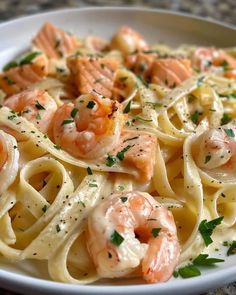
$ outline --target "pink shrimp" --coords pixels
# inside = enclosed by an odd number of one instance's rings
[[[148,44],[146,42],[140,34],[127,26],[122,26],[118,32],[114,35],[111,41],[111,48],[120,50],[124,55],[129,54],[137,50],[148,50],[149,48]]]
[[[162,282],[167,281],[171,276],[178,262],[180,251],[180,247],[176,231],[176,227],[172,213],[160,204],[150,195],[143,192],[134,191],[118,194],[114,194],[97,206],[89,216],[88,221],[87,244],[89,251],[97,269],[98,275],[105,278],[121,277],[130,274],[141,264],[143,278],[149,283]]]
[[[123,123],[123,116],[121,108],[118,102],[105,98],[94,92],[90,94],[80,96],[75,102],[75,104],[70,103],[62,105],[57,111],[54,118],[52,132],[53,130],[53,141],[71,154],[76,157],[89,158],[98,158],[104,155],[114,148],[114,146],[118,143]]]
[[[13,183],[16,177],[18,170],[19,152],[17,148],[17,143],[15,139],[15,138],[1,130],[0,131],[0,195]]]
[[[196,161],[199,167],[207,169],[213,169],[217,168],[228,169],[236,169],[236,141],[235,137],[236,127],[231,123],[218,128],[205,131],[196,141],[196,145],[199,145],[199,152]]]
[[[4,102],[4,106],[8,107],[14,111],[19,113],[28,120],[32,122],[42,133],[47,133],[49,129],[52,119],[57,108],[57,106],[54,100],[46,91],[42,90],[27,90],[15,95],[10,97]]]

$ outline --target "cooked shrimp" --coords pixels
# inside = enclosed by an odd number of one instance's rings
[[[125,151],[123,153],[124,157],[122,161],[123,164],[129,167],[135,167],[138,171],[139,175],[138,177],[141,182],[146,182],[150,181],[153,175],[153,172],[155,161],[157,139],[155,135],[142,132],[134,130],[130,130],[128,131],[122,131],[120,139],[118,144],[115,148],[111,153],[111,155],[115,155],[120,152]]]
[[[111,41],[111,48],[113,49],[117,49],[119,50],[125,55],[135,52],[137,50],[148,50],[149,48],[148,44],[146,42],[140,34],[127,26],[122,26],[118,32],[114,35]]]
[[[89,216],[88,221],[88,234],[87,245],[100,277],[109,278],[126,276],[131,273],[141,264],[143,278],[149,283],[162,282],[167,281],[171,276],[178,262],[180,251],[180,247],[177,236],[176,227],[172,213],[155,200],[152,196],[143,192],[134,191],[118,194],[114,194],[97,206]]]
[[[207,169],[213,169],[217,168],[228,169],[233,170],[231,169],[236,169],[236,137],[235,139],[236,131],[236,127],[231,123],[218,128],[205,131],[199,138],[196,143],[196,145],[199,145],[199,150],[198,155],[196,159],[198,166]]]
[[[201,47],[196,49],[193,55],[193,64],[201,70],[203,71],[207,71],[211,66],[214,66],[219,67],[220,66],[224,68],[224,76],[228,77],[229,78],[235,78],[236,76],[236,59],[231,56],[222,50],[220,49],[216,49],[212,47],[210,48],[205,47]]]
[[[16,177],[18,170],[19,152],[17,148],[17,143],[15,139],[15,138],[1,130],[0,131],[0,195],[5,191],[7,190],[9,186],[13,183]]]
[[[152,83],[158,83],[156,84],[166,85],[170,87],[174,87],[182,83],[182,82],[190,77],[192,73],[191,68],[191,63],[189,59],[171,58],[162,58],[164,59],[159,59],[153,62],[151,77],[152,75]]]
[[[112,90],[113,88],[115,71],[117,70],[120,62],[116,59],[108,57],[101,58],[101,57],[73,56],[68,59],[68,66],[72,73],[74,81],[78,90],[82,94],[86,94],[90,93],[94,90],[100,94],[110,99],[112,95]]]
[[[38,33],[33,40],[33,44],[40,49],[50,58],[58,58],[63,57],[71,53],[77,48],[78,48],[80,44],[76,37],[71,35],[72,34],[67,33],[48,22],[44,24],[44,25]]]
[[[4,106],[6,106],[15,111],[20,113],[24,117],[28,120],[32,122],[42,133],[47,133],[49,129],[52,119],[57,108],[57,106],[54,100],[46,91],[42,90],[27,90],[15,95],[10,97],[4,102]]]
[[[98,158],[104,155],[113,149],[118,143],[123,122],[123,116],[121,108],[118,102],[105,98],[94,92],[90,94],[80,96],[75,102],[75,104],[70,103],[62,105],[57,111],[54,117],[53,124],[53,138],[55,143],[59,145],[75,157],[90,158]]]
[[[0,88],[8,95],[16,94],[24,90],[31,85],[39,81],[48,74],[48,60],[44,54],[40,54],[34,58],[29,64],[24,64],[11,68],[0,75]]]

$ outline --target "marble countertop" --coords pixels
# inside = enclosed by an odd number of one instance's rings
[[[225,22],[231,24],[236,25],[236,0],[193,0],[195,1],[187,0],[33,0],[0,0],[0,22],[22,16],[55,9],[70,8],[75,8],[89,6],[129,6],[150,7],[174,10],[210,18]],[[236,295],[236,283],[208,292],[206,295]],[[0,287],[0,295],[16,295],[18,294],[3,290]]]

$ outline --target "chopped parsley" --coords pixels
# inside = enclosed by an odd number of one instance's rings
[[[71,112],[71,117],[74,118],[75,118],[75,117],[79,110],[76,108],[74,108]]]
[[[34,59],[36,57],[42,53],[40,52],[32,52],[24,56],[17,60],[13,60],[8,63],[3,67],[3,71],[7,71],[12,68],[23,65],[28,64],[30,64]]]
[[[42,119],[39,113],[36,114],[36,119],[39,120],[41,120]]]
[[[56,229],[57,233],[61,231],[61,229],[58,223],[56,226]]]
[[[128,197],[122,197],[120,198],[123,203],[125,203],[128,199]]]
[[[205,160],[204,164],[208,163],[211,159],[211,155],[207,155],[205,158]]]
[[[223,67],[224,71],[228,71],[230,69],[229,66],[229,62],[228,64],[227,60],[223,60],[221,64],[219,65]]]
[[[197,110],[190,116],[192,117],[190,117],[193,123],[197,125],[199,121],[199,115],[201,115],[201,112],[200,114]]]
[[[61,148],[59,145],[54,145],[53,147],[58,150],[62,149]]]
[[[88,175],[92,175],[93,173],[90,167],[87,167],[87,171]]]
[[[197,81],[197,86],[200,87],[202,85],[205,78],[205,76],[200,77]]]
[[[110,240],[112,243],[113,244],[116,246],[120,246],[124,240],[124,239],[115,229],[114,232],[111,234],[110,239]]]
[[[122,81],[122,82],[127,80],[129,78],[126,76],[122,76],[124,77],[120,77],[119,80]]]
[[[231,129],[223,129],[228,136],[231,137],[235,137],[234,131]]]
[[[95,183],[89,183],[89,187],[97,187],[99,186]]]
[[[65,69],[60,67],[56,67],[56,71],[59,73],[64,73],[65,71]]]
[[[129,145],[127,146],[119,152],[118,152],[116,156],[117,156],[117,157],[120,161],[124,160],[124,154],[132,147],[134,146]]]
[[[149,87],[149,84],[145,81],[147,80],[144,80],[141,76],[137,75],[137,78],[141,81],[143,85],[147,88]]]
[[[151,233],[154,238],[156,238],[158,236],[161,229],[162,228],[152,228]]]
[[[63,121],[61,125],[61,126],[73,123],[75,121],[72,119],[67,119]]]
[[[190,266],[186,266],[178,269],[178,274],[183,278],[188,278],[198,276],[202,275],[201,274],[200,270],[195,266],[193,265],[188,265]]]
[[[40,104],[38,100],[37,99],[35,106],[38,110],[45,110],[44,106]]]
[[[46,212],[48,208],[47,205],[45,205],[42,207],[42,211],[45,213]]]
[[[12,68],[19,66],[18,65],[17,61],[13,60],[14,61],[11,61],[8,63],[3,67],[3,71],[7,71]]]
[[[236,241],[233,241],[227,252],[227,256],[229,256],[235,254],[236,254]]]
[[[211,240],[211,235],[213,234],[213,230],[215,229],[217,225],[221,224],[221,220],[222,221],[224,217],[222,215],[221,217],[214,219],[208,222],[206,219],[201,221],[201,222],[199,226],[199,231],[203,239],[206,246],[207,246],[213,242],[212,238]]]
[[[117,162],[117,160],[115,156],[109,155],[108,156],[106,160],[106,166],[111,167]]]
[[[21,65],[30,64],[37,56],[41,55],[41,52],[32,52],[26,55],[20,60],[19,65]]]
[[[123,113],[126,113],[130,112],[131,106],[131,100],[130,100],[125,107]]]
[[[14,85],[15,83],[15,81],[11,79],[7,76],[4,76],[3,79],[4,80],[6,81],[8,85]]]
[[[230,116],[226,113],[224,113],[222,118],[221,119],[221,125],[224,125],[228,123],[232,120],[232,117]]]
[[[209,255],[207,254],[202,254],[198,255],[193,261],[194,266],[195,265],[202,266],[210,266],[215,264],[216,263],[224,262],[224,260],[223,259],[213,258],[208,258]]]
[[[87,105],[87,108],[92,109],[93,109],[93,107],[97,104],[93,101],[89,101]]]

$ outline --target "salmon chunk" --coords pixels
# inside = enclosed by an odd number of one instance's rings
[[[68,66],[72,73],[74,81],[79,92],[79,93],[83,94],[90,93],[94,90],[98,93],[108,98],[111,98],[112,94],[114,75],[115,71],[119,68],[119,61],[113,58],[103,57],[74,56],[68,58],[67,62]]]
[[[218,67],[223,67],[224,71],[224,76],[228,78],[236,78],[236,59],[222,50],[221,49],[217,49],[213,47],[200,47],[195,50],[195,51],[192,58],[193,64],[194,66],[198,68],[202,71],[208,71],[208,70],[212,65]]]
[[[44,24],[44,25],[32,41],[34,45],[45,53],[48,58],[60,58],[65,56],[71,53],[77,48],[79,47],[79,43],[76,37],[69,34],[58,28],[52,24],[48,22]]]
[[[150,75],[152,67],[154,61],[157,57],[157,54],[155,54],[151,53],[151,54],[143,52],[139,52],[136,54],[131,54],[126,57],[125,61],[125,65],[132,71],[137,75],[139,75],[143,77],[144,79],[148,79]]]
[[[152,68],[151,81],[153,83],[159,84],[166,85],[169,87],[174,87],[178,85],[182,82],[190,77],[192,73],[191,66],[191,61],[188,59],[184,59],[165,58],[154,61]]]
[[[111,48],[119,50],[125,55],[135,52],[137,50],[148,50],[149,46],[148,45],[144,39],[140,34],[129,27],[127,26],[122,26],[118,32],[114,35],[111,41]]]
[[[141,131],[133,131],[123,131],[121,135],[120,142],[116,149],[112,153],[112,155],[117,155],[120,160],[126,165],[137,169],[139,174],[139,181],[146,182],[150,181],[153,175],[153,172],[155,161],[156,148],[157,140],[155,135],[146,133]]]
[[[39,81],[48,74],[48,60],[44,54],[40,54],[34,58],[30,63],[26,64],[19,65],[11,68],[7,70],[0,75],[0,89],[4,91],[8,96],[20,92],[25,89],[29,86]]]

